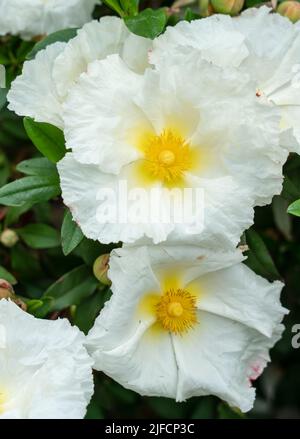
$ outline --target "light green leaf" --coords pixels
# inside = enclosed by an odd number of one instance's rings
[[[13,275],[9,272],[2,266],[0,266],[0,278],[5,280],[11,284],[14,285],[18,282],[17,281]]]
[[[22,228],[17,229],[18,234],[29,247],[36,249],[43,249],[52,248],[60,246],[60,238],[59,234],[56,229],[48,225],[44,224],[28,224]]]
[[[300,216],[300,199],[299,199],[290,204],[287,210],[288,213],[296,216]]]
[[[46,123],[36,122],[32,119],[28,117],[24,117],[24,126],[28,136],[39,151],[52,162],[55,163],[62,159],[66,152],[65,141],[63,132],[58,128],[50,124]]]
[[[155,10],[149,8],[144,10],[135,16],[126,18],[124,19],[125,23],[131,32],[140,36],[147,38],[153,39],[163,32],[166,25],[167,20],[167,16],[164,8],[159,9]]]
[[[59,195],[60,191],[59,180],[52,177],[28,176],[10,183],[4,186],[0,190],[0,203],[9,206],[22,206],[27,203],[33,204],[46,201]]]
[[[62,226],[61,233],[61,238],[62,248],[64,255],[67,255],[73,251],[80,243],[83,240],[84,236],[81,230],[75,222],[73,221],[71,213],[68,209],[65,214]]]
[[[67,42],[71,39],[75,37],[77,34],[77,28],[68,28],[70,29],[66,29],[60,30],[51,34],[47,36],[37,43],[35,45],[31,51],[27,54],[26,59],[29,60],[34,58],[39,51],[46,48],[47,46],[56,42]]]
[[[138,13],[139,1],[140,0],[120,0],[120,4],[126,16],[133,16],[137,14]]]
[[[98,282],[89,269],[84,265],[76,268],[66,274],[47,289],[41,299],[44,300],[45,298],[52,299],[52,304],[49,311],[58,311],[67,308],[72,305],[79,305],[81,301],[93,294],[98,284]]]

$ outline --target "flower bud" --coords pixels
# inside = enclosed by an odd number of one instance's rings
[[[93,271],[95,276],[102,284],[107,285],[111,285],[111,281],[109,279],[107,274],[109,267],[109,260],[110,256],[109,254],[105,254],[100,256],[95,260],[93,267]]]
[[[12,247],[18,242],[19,238],[16,232],[10,229],[6,229],[1,233],[0,238],[0,242],[6,247],[10,248]]]
[[[213,14],[213,12],[214,12],[210,2],[210,0],[199,0],[199,12],[201,17],[207,17]]]
[[[219,13],[228,14],[233,16],[238,14],[242,9],[244,4],[244,0],[211,0],[211,3],[213,8],[215,12]]]
[[[2,299],[6,299],[13,298],[14,294],[14,291],[12,286],[10,283],[3,279],[0,279],[0,300]]]
[[[298,21],[300,18],[300,4],[296,1],[284,1],[278,6],[277,11],[279,14],[288,18],[294,23]]]

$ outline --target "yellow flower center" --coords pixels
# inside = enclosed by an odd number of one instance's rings
[[[189,144],[180,136],[175,134],[170,130],[164,130],[159,136],[154,135],[148,138],[144,152],[144,158],[146,162],[146,169],[149,175],[165,183],[179,183],[183,180],[185,172],[191,169],[193,160],[193,154]]]
[[[172,332],[176,334],[181,334],[193,328],[197,321],[196,297],[192,295],[187,291],[179,288],[175,289],[172,288],[163,294],[158,302],[155,306],[157,319],[165,330]]]

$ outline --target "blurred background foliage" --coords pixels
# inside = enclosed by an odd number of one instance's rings
[[[6,108],[6,92],[11,82],[21,71],[24,60],[33,57],[37,51],[53,40],[67,40],[74,35],[74,29],[38,42],[24,42],[16,37],[1,37],[0,42],[0,63],[6,67],[7,89],[0,89],[0,187],[2,191],[0,209],[0,276],[13,284],[17,296],[22,299],[29,312],[38,317],[55,319],[59,316],[67,317],[85,332],[89,330],[104,303],[110,296],[110,290],[103,278],[94,275],[93,264],[98,257],[109,252],[112,247],[85,239],[61,201],[55,162],[64,154],[64,141],[62,133],[46,124],[37,124],[26,118],[25,122]],[[255,226],[244,234],[241,242],[249,247],[247,264],[257,273],[270,280],[281,279],[286,283],[282,296],[283,303],[291,312],[285,319],[286,330],[281,340],[271,352],[272,362],[255,384],[257,391],[257,398],[254,409],[245,416],[231,409],[215,397],[194,398],[180,404],[166,398],[145,398],[123,388],[101,373],[95,373],[95,394],[88,409],[87,418],[181,418],[200,419],[223,418],[300,418],[300,350],[292,347],[293,326],[300,323],[300,219],[287,213],[288,206],[300,197],[300,157],[291,154],[284,168],[285,179],[282,194],[274,197],[272,205],[256,209]],[[95,10],[95,18],[111,14],[123,15],[129,27],[136,33],[154,36],[162,31],[166,23],[173,25],[181,19],[191,20],[212,13],[211,3],[203,0],[199,3],[188,0],[179,0],[175,2],[156,0],[143,0],[139,6],[139,10],[146,14],[151,24],[151,16],[161,13],[158,28],[152,26],[146,30],[138,16],[138,3],[134,0],[106,0]],[[255,0],[240,1],[239,9],[261,4]]]

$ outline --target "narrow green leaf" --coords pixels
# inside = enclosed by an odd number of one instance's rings
[[[245,262],[253,271],[262,276],[270,280],[280,279],[280,276],[276,268],[272,258],[263,240],[257,232],[252,229],[250,229],[245,232],[246,240],[249,250],[246,254],[247,254],[247,259]]]
[[[50,124],[46,123],[36,122],[32,119],[28,117],[24,117],[24,126],[28,136],[39,151],[52,162],[55,163],[64,157],[66,151],[64,135],[62,131],[58,128]]]
[[[13,275],[9,272],[2,266],[0,266],[0,278],[5,280],[11,284],[14,285],[18,282],[17,281]]]
[[[299,216],[300,216],[300,199],[299,199],[290,204],[287,210],[288,213],[292,215]]]
[[[0,189],[0,203],[9,206],[22,206],[27,203],[31,203],[33,204],[46,201],[59,195],[60,191],[59,181],[51,177],[29,176],[9,183]]]
[[[46,48],[47,46],[56,42],[67,42],[71,39],[75,37],[77,34],[77,28],[68,28],[70,29],[66,29],[60,30],[51,34],[47,36],[37,43],[35,45],[31,51],[27,54],[26,59],[29,60],[34,58],[39,51]]]
[[[22,228],[17,229],[18,234],[29,247],[36,249],[44,249],[56,247],[60,246],[60,238],[59,234],[56,229],[48,225],[44,224],[28,224]]]
[[[50,176],[58,179],[58,174],[56,166],[48,159],[45,156],[40,158],[35,158],[26,160],[19,163],[16,167],[17,171],[21,172],[27,175],[36,176]]]
[[[81,230],[75,222],[73,221],[71,213],[68,209],[65,214],[62,226],[61,232],[61,236],[62,248],[64,255],[67,255],[73,251],[80,243],[83,240],[84,236]]]
[[[125,18],[125,23],[131,32],[140,36],[147,38],[153,39],[163,32],[166,25],[167,20],[167,16],[164,8],[159,9],[155,10],[147,8],[135,16],[131,17]]]
[[[58,311],[67,308],[72,305],[79,305],[81,301],[93,294],[98,284],[98,282],[89,269],[84,265],[76,268],[66,274],[47,289],[41,299],[43,300],[46,298],[52,299],[53,301],[49,311]]]

